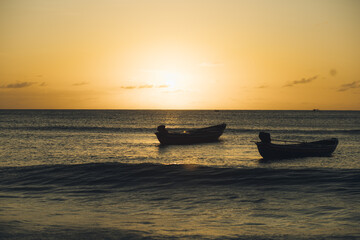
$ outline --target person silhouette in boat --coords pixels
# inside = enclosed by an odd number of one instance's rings
[[[271,141],[270,133],[262,132],[259,133],[259,137],[261,140],[261,142],[266,143],[270,143]]]
[[[165,134],[164,135],[168,134],[168,132],[165,128],[165,125],[161,125],[157,127],[157,131],[161,134]]]

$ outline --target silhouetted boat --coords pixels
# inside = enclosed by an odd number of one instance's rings
[[[188,144],[201,143],[217,141],[224,131],[226,127],[225,123],[217,125],[204,128],[192,129],[181,132],[168,131],[163,124],[157,127],[157,131],[155,134],[162,145]]]
[[[265,159],[274,159],[297,158],[301,157],[322,156],[330,156],[335,150],[338,144],[338,139],[334,138],[317,141],[309,142],[300,142],[290,141],[276,140],[274,141],[289,142],[295,142],[291,144],[277,144],[271,143],[270,134],[268,133],[260,132],[259,136],[262,142],[255,142],[258,148],[260,155]]]

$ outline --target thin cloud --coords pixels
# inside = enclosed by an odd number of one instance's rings
[[[0,88],[3,88],[16,89],[29,87],[37,83],[38,82],[17,82],[19,83],[14,83],[6,85],[1,86]]]
[[[268,88],[268,86],[266,85],[262,85],[256,88],[263,89]]]
[[[128,89],[128,90],[132,89],[136,89],[138,87],[134,86],[121,86],[120,88],[124,89]]]
[[[90,84],[87,82],[80,82],[78,83],[74,83],[73,86],[80,86],[86,85]]]
[[[317,79],[319,77],[317,76],[312,76],[314,77],[307,78],[303,78],[300,80],[296,80],[292,82],[285,85],[283,86],[286,87],[291,87],[295,85],[302,84],[306,84],[311,82]]]
[[[151,85],[149,85],[145,84],[147,85],[142,85],[137,88],[143,89],[141,88],[152,88],[155,86]]]
[[[355,81],[353,82],[341,85],[339,89],[337,90],[340,92],[347,91],[347,90],[360,88],[360,81]]]
[[[211,62],[203,62],[199,65],[202,67],[211,67],[209,68],[213,67],[217,67],[222,66],[225,64],[218,62],[213,62],[215,63]]]

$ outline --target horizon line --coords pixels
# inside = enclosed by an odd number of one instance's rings
[[[7,108],[0,108],[1,112],[3,110],[60,110],[58,111],[65,110],[99,110],[120,111],[314,111],[318,112],[325,111],[360,111],[360,110],[354,110],[334,109],[215,109],[217,108],[211,109],[154,109],[136,109],[118,108],[120,109],[112,108],[107,108],[109,109],[103,108]]]

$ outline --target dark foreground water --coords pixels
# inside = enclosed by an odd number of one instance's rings
[[[312,111],[82,111],[2,111],[0,113],[0,239],[360,239],[360,210],[360,112]],[[262,161],[252,140],[257,140],[258,131],[268,130],[274,138],[293,140],[313,140],[331,137],[339,138],[339,145],[332,157],[321,157],[274,161]],[[164,124],[170,127],[179,129],[223,123],[229,124],[220,142],[185,146],[160,146],[154,134],[157,125]]]

